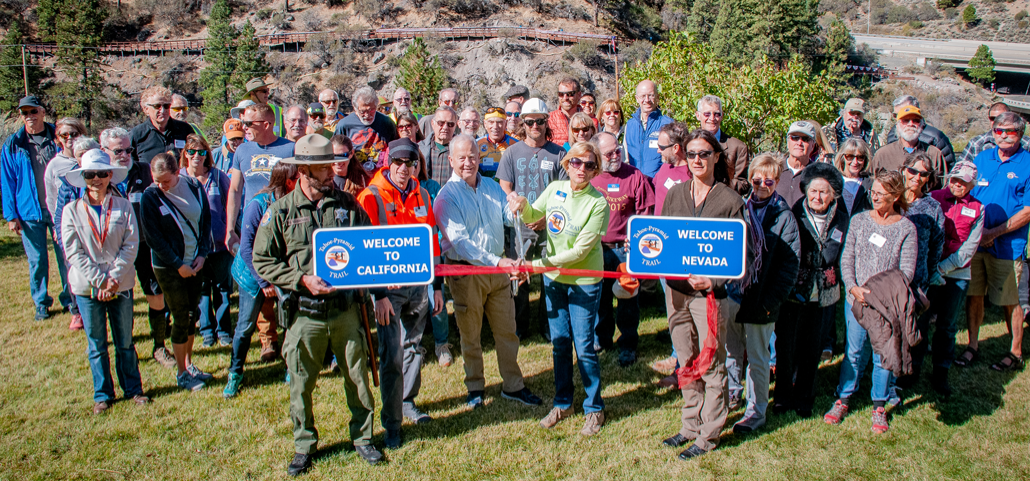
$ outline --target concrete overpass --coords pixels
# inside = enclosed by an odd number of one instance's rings
[[[1009,97],[1003,99],[1004,103],[1009,106],[1011,110],[1022,113],[1025,116],[1030,114],[1030,97],[1024,96],[1013,96],[1017,98]]]
[[[981,44],[988,45],[996,62],[995,71],[1022,73],[1030,73],[1030,44],[950,39],[952,40],[875,35],[852,34],[857,44],[867,44],[881,55],[913,58],[918,64],[922,60],[935,59],[940,62],[959,68],[967,68],[969,62]]]

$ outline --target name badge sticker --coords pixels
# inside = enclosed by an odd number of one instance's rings
[[[831,234],[831,239],[836,242],[841,242],[843,234],[842,233],[839,229],[834,229],[834,230]]]
[[[159,206],[159,210],[161,214],[166,216],[171,214],[170,210],[165,206],[161,205],[163,206]]]
[[[414,209],[414,213],[416,217],[423,217],[427,215],[427,208],[424,206],[419,206]]]
[[[656,139],[653,139],[649,140],[649,148],[653,149],[657,149],[658,145],[658,140]]]
[[[543,170],[551,170],[555,167],[553,161],[545,160],[540,162],[540,168]]]
[[[973,218],[977,217],[976,216],[976,212],[974,209],[967,207],[962,207],[961,211],[961,215]]]
[[[669,178],[665,181],[664,186],[666,190],[671,189],[671,187],[679,183],[680,182],[675,181],[671,178]]]
[[[869,242],[873,244],[879,248],[882,248],[885,243],[886,238],[881,235],[877,233],[875,233],[869,238]]]
[[[978,186],[983,186],[985,187],[989,185],[989,182],[986,180],[982,180],[984,179],[980,180],[977,183]]]
[[[174,145],[176,149],[181,149],[185,148],[185,140],[174,140]]]
[[[616,183],[617,184],[608,184],[607,189],[608,192],[619,192],[620,188],[620,185]]]
[[[567,194],[559,190],[555,192],[555,200],[559,201],[560,202],[565,202],[567,198]]]
[[[142,193],[130,193],[129,195],[129,199],[131,203],[137,203],[141,202],[141,199]]]

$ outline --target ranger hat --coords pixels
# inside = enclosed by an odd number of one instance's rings
[[[293,157],[283,159],[279,162],[290,164],[308,165],[321,164],[330,164],[345,160],[336,157],[330,140],[318,133],[312,133],[304,136],[297,141],[295,147],[295,153]]]
[[[273,84],[267,83],[261,78],[251,78],[245,85],[246,91],[243,97],[247,97],[250,93],[257,89],[269,86]]]

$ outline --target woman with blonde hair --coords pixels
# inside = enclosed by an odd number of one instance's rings
[[[870,163],[872,159],[872,153],[866,142],[857,137],[851,137],[843,141],[838,147],[833,164],[842,175],[844,181],[843,192],[838,192],[844,201],[844,205],[848,214],[852,216],[859,212],[871,209],[871,204],[868,193],[873,181],[871,174]]]
[[[578,142],[589,142],[597,132],[597,128],[591,118],[585,112],[578,112],[573,115],[569,121],[568,140],[563,147],[566,151],[570,150],[572,145]]]
[[[610,133],[616,136],[620,144],[622,143],[625,131],[624,124],[624,116],[621,107],[616,99],[609,98],[602,102],[598,112],[600,130]]]
[[[815,126],[816,149],[812,156],[812,162],[818,162],[833,163],[835,151],[826,136],[820,123],[812,120],[805,120]]]

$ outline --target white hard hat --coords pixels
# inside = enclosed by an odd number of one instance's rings
[[[547,116],[549,111],[544,101],[538,98],[531,98],[522,106],[521,116],[536,114]]]

